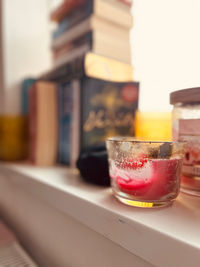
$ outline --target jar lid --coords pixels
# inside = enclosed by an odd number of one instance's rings
[[[170,104],[183,103],[195,103],[200,102],[200,87],[197,87],[193,88],[184,89],[176,91],[175,91],[170,94]]]

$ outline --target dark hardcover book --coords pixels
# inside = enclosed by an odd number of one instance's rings
[[[70,164],[70,160],[71,140],[71,129],[72,121],[73,103],[72,99],[73,95],[72,87],[70,82],[66,83],[64,83],[59,85],[58,90],[58,113],[59,131],[58,152],[58,161],[59,163]]]
[[[84,56],[79,56],[81,57],[76,57],[75,59],[64,64],[59,67],[53,68],[40,76],[39,80],[49,81],[60,82],[66,82],[76,78],[80,78],[83,74],[84,76]]]
[[[135,112],[138,106],[139,83],[135,82],[126,82],[122,83],[116,82],[111,82],[103,80],[91,78],[85,76],[81,79],[72,81],[66,85],[61,85],[59,89],[59,149],[59,162],[74,166],[81,150],[96,144],[99,144],[105,141],[108,136],[117,136],[121,135],[126,136],[134,136],[135,132],[134,126],[135,116]]]
[[[138,106],[139,83],[135,82],[124,82],[126,83],[111,82],[103,80],[85,77],[81,80],[81,110],[80,114],[81,118],[81,136],[80,149],[85,148],[92,145],[100,143],[106,140],[107,137],[112,136],[117,136],[121,135],[126,136],[134,136],[135,132],[134,126],[135,118],[135,112]]]

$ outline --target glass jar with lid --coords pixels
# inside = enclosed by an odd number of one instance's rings
[[[174,105],[172,113],[172,119],[173,121],[172,126],[172,130],[173,140],[182,141],[186,141],[186,145],[185,156],[183,162],[182,174],[181,185],[181,189],[183,192],[198,196],[200,196],[200,87],[196,88],[192,88],[175,91],[170,94],[170,104]]]

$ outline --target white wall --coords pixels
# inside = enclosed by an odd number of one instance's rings
[[[140,110],[170,110],[169,99],[169,92],[175,90],[196,86],[200,86],[200,0],[134,0],[133,8],[134,20],[135,24],[132,33],[132,47],[133,55],[132,60],[135,71],[135,79],[141,81]]]
[[[190,87],[199,86],[200,82],[199,67],[200,63],[200,37],[199,33],[200,17],[200,0],[134,0],[133,8],[134,22],[134,27],[131,34],[132,44],[132,61],[135,71],[135,80],[141,81],[140,101],[139,106],[141,110],[153,111],[158,110],[165,111],[171,109],[169,102],[169,93],[174,90]],[[3,0],[4,11],[3,15],[4,31],[3,33],[4,41],[5,87],[7,96],[7,112],[12,113],[19,113],[19,94],[15,91],[19,91],[17,84],[26,76],[38,75],[43,71],[47,70],[50,65],[51,57],[49,48],[50,44],[50,26],[48,15],[50,9],[60,3],[62,0]]]
[[[49,1],[45,0],[3,0],[3,39],[4,61],[4,78],[5,84],[4,88],[6,92],[6,113],[19,113],[20,109],[19,104],[20,102],[19,97],[19,83],[24,78],[28,76],[36,76],[45,71],[49,68],[51,60],[50,52],[49,48],[50,44],[50,28],[48,15],[49,9]]]
[[[0,113],[2,112],[3,106],[2,108],[3,102],[3,85],[4,87],[3,78],[4,78],[3,75],[3,57],[2,40],[2,1],[0,0]]]

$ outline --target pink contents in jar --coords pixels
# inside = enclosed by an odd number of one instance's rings
[[[181,142],[138,141],[128,137],[114,137],[108,139],[106,143],[107,147],[109,164],[109,169],[111,180],[111,186],[115,197],[120,201],[128,205],[147,208],[167,206],[173,202],[179,193],[182,162],[184,151],[185,143]]]
[[[113,186],[116,191],[125,193],[134,197],[141,198],[146,201],[155,200],[159,201],[172,199],[178,195],[179,189],[179,182],[180,172],[182,161],[181,159],[151,159],[144,158],[140,159],[128,159],[114,166],[111,171],[112,181],[111,181]]]

